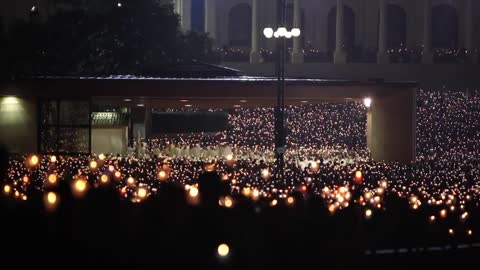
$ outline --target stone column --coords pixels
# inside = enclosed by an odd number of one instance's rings
[[[259,11],[259,1],[261,0],[252,0],[252,31],[250,59],[250,63],[259,63],[263,60],[262,59],[259,46],[259,33],[260,35],[259,26],[259,18],[258,18],[260,14]]]
[[[27,98],[11,96],[0,97],[0,128],[3,132],[0,132],[0,144],[6,147],[9,152],[21,154],[30,153],[36,153],[38,150],[38,146],[40,143],[36,135],[38,131],[38,101],[34,98]]]
[[[379,12],[379,33],[377,59],[377,63],[380,64],[385,64],[389,63],[389,56],[387,52],[387,33],[388,29],[387,24],[388,24],[387,20],[388,16],[388,5],[387,0],[378,0],[380,1]]]
[[[334,54],[334,63],[338,64],[345,63],[346,63],[346,54],[344,48],[344,7],[343,0],[337,0],[336,21],[336,46]]]
[[[209,35],[213,40],[214,44],[216,44],[217,35],[216,30],[216,7],[217,1],[215,0],[205,0],[205,16],[204,20],[205,24],[204,28],[206,33],[210,34]]]
[[[385,95],[374,96],[371,108],[367,115],[367,144],[371,151],[372,157],[375,161],[384,161],[391,162],[395,161],[408,162],[415,160],[416,124],[416,90],[413,88],[404,88],[392,87],[389,89],[384,89]]]
[[[182,31],[186,32],[191,30],[191,0],[176,0],[175,3],[175,11],[180,17],[180,26],[182,30]]]
[[[475,63],[477,61],[477,57],[478,57],[477,53],[475,50],[473,38],[473,27],[474,29],[473,20],[473,9],[472,0],[465,0],[465,33],[465,49],[468,51],[469,55],[469,59],[470,61]]]
[[[301,14],[300,0],[294,0],[294,18],[293,27],[301,30],[301,36],[297,37],[293,37],[293,50],[291,56],[291,62],[296,64],[305,62],[304,61],[304,55],[302,45],[302,35],[305,35],[305,32],[302,31],[302,27],[301,22],[302,21]]]
[[[422,62],[426,64],[433,63],[432,42],[432,19],[431,10],[432,6],[431,4],[431,0],[424,0],[424,46],[423,53]]]

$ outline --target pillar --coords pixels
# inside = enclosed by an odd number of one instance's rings
[[[431,0],[423,0],[424,2],[424,33],[423,31],[424,37],[423,36],[424,42],[424,44],[422,62],[426,64],[433,63],[432,42],[432,18],[431,14],[432,10]]]
[[[388,5],[387,0],[378,0],[380,1],[379,12],[379,33],[377,59],[377,63],[380,64],[385,64],[389,63],[389,56],[387,52],[387,33],[388,29],[387,24],[388,24],[387,20],[388,16]]]
[[[186,32],[191,30],[191,1],[193,0],[176,0],[175,5],[175,9],[176,13],[180,16],[180,26],[182,30]]]
[[[36,100],[32,98],[24,98],[12,96],[0,97],[0,128],[3,132],[0,132],[0,144],[3,144],[9,152],[22,154],[27,153],[34,153],[38,151],[38,138],[37,134],[38,122],[38,105]]]
[[[337,0],[336,19],[336,46],[334,54],[334,63],[338,64],[342,63],[346,63],[346,54],[344,48],[344,7],[343,0]]]
[[[367,146],[370,150],[371,149],[373,148],[372,141],[372,111],[369,107],[367,113]]]
[[[474,29],[473,20],[473,9],[472,0],[466,0],[465,7],[465,47],[469,54],[469,58],[470,62],[476,63],[477,59],[477,52],[475,50],[473,38],[473,27]]]
[[[259,1],[261,0],[252,0],[252,33],[250,59],[250,63],[259,63],[263,60],[262,59],[259,47],[259,33],[260,35],[259,26],[259,18],[258,18],[260,14],[259,11]]]
[[[371,98],[373,99],[369,114],[367,114],[367,144],[371,151],[373,159],[377,161],[391,161],[409,162],[415,160],[416,128],[416,90],[413,88],[397,88],[393,87],[389,89],[384,89],[383,94]]]
[[[302,63],[304,62],[304,55],[302,45],[302,37],[305,33],[306,32],[302,32],[300,37],[293,37],[293,50],[291,54],[291,62],[295,64]],[[301,18],[301,13],[300,0],[294,0],[294,18],[293,27],[296,28],[300,29],[302,31]]]
[[[216,0],[205,0],[205,16],[204,20],[205,24],[205,32],[209,34],[209,37],[213,39],[214,44],[216,44],[217,35],[216,30],[216,9],[217,5]]]

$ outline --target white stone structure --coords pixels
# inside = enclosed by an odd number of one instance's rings
[[[289,43],[291,50],[291,63],[300,63],[304,62],[304,54],[313,51],[330,53],[335,63],[344,63],[348,61],[348,52],[357,48],[373,51],[376,62],[384,64],[390,62],[387,52],[391,47],[422,48],[422,63],[432,63],[432,53],[437,47],[460,48],[472,52],[480,47],[480,35],[476,34],[480,31],[480,17],[474,15],[480,13],[480,1],[468,0],[287,0],[287,27],[300,26],[303,35]],[[262,50],[274,50],[274,41],[265,39],[262,34],[264,27],[276,27],[277,0],[173,0],[175,4],[175,10],[181,18],[181,26],[184,31],[201,28],[214,39],[214,44],[219,48],[236,49],[246,51],[252,64],[262,62]],[[45,18],[55,9],[49,0],[2,0],[0,5],[2,24],[7,27],[18,18],[28,19],[32,7],[36,6],[41,17]],[[452,26],[448,29],[443,29],[442,21]],[[345,8],[336,9],[336,5],[341,5]],[[199,11],[198,4],[204,7]],[[470,54],[472,60],[476,55]]]

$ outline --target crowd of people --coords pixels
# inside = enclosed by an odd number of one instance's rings
[[[473,60],[476,64],[478,61],[478,50],[470,51],[465,49],[455,48],[436,48],[432,50],[434,63],[468,63]],[[403,44],[396,48],[391,48],[387,50],[391,63],[420,63],[422,60],[423,47],[406,48]],[[353,47],[347,51],[347,58],[348,62],[361,63],[376,63],[377,57],[377,48],[371,48]],[[250,53],[249,49],[239,48],[224,48],[217,49],[218,61],[229,62],[248,62]],[[314,62],[323,63],[333,62],[333,50],[329,51],[320,50],[308,47],[303,50],[305,62],[316,63]],[[264,62],[275,62],[275,56],[272,50],[265,49],[261,49],[262,58]],[[289,48],[288,51],[291,52],[293,48]]]
[[[478,146],[480,125],[480,90],[449,90],[443,89],[438,91],[422,90],[417,92],[417,160],[408,164],[373,161],[366,146],[366,107],[360,102],[330,103],[289,107],[287,111],[287,150],[284,178],[277,178],[277,164],[274,159],[273,108],[236,109],[229,112],[229,126],[225,131],[213,134],[187,134],[167,135],[142,141],[145,148],[141,156],[135,153],[123,156],[99,153],[86,156],[41,156],[35,154],[11,157],[2,186],[1,206],[5,209],[1,220],[15,220],[1,225],[20,239],[27,240],[16,228],[26,220],[52,230],[45,237],[54,237],[59,245],[68,239],[85,245],[99,237],[111,241],[107,246],[112,247],[123,241],[134,246],[159,242],[167,258],[196,258],[206,264],[247,266],[249,260],[259,262],[258,269],[271,264],[322,264],[313,259],[319,250],[326,256],[343,256],[347,251],[354,257],[383,248],[429,251],[430,246],[447,245],[441,253],[476,241],[479,227],[478,206],[480,199],[480,150]],[[230,261],[211,255],[222,241],[228,243],[233,253]],[[108,251],[108,258],[122,260],[122,253]],[[128,254],[139,261],[151,252]],[[109,233],[99,236],[98,226],[109,226]],[[14,219],[20,210],[26,211],[19,219]],[[100,255],[96,254],[89,259],[98,260]]]

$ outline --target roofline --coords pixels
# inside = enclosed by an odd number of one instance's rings
[[[248,83],[269,84],[276,82],[278,79],[275,77],[266,77],[248,76],[228,77],[202,78],[186,78],[164,77],[142,77],[127,75],[121,75],[119,76],[98,77],[82,76],[42,76],[30,77],[7,80],[0,82],[0,87],[2,83],[18,83],[39,81],[43,82],[50,81],[57,81],[59,82],[72,81],[72,83],[76,81],[103,81],[101,82],[109,81],[150,82],[166,82],[170,83],[175,82],[231,82],[235,83],[240,82]],[[413,81],[385,81],[381,79],[364,80],[326,79],[304,78],[286,78],[285,81],[288,85],[300,85],[349,86],[355,85],[362,86],[366,86],[370,85],[375,86],[385,86],[418,87],[420,83]]]

